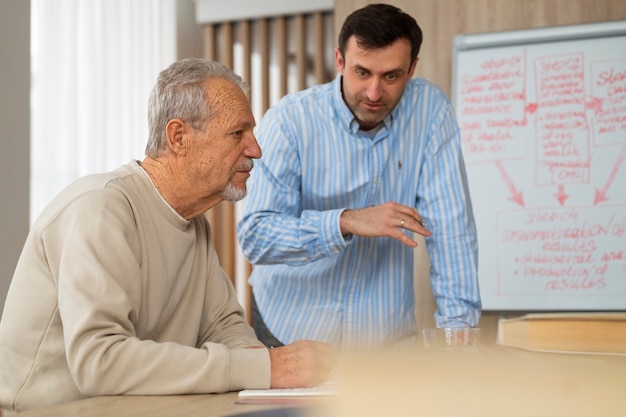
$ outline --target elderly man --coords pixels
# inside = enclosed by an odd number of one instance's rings
[[[6,413],[100,395],[161,395],[222,392],[247,388],[296,387],[313,386],[326,378],[334,363],[331,348],[323,343],[303,340],[272,350],[263,347],[244,318],[230,281],[219,265],[208,222],[202,214],[223,200],[234,201],[244,198],[253,160],[262,155],[253,133],[255,123],[247,96],[247,87],[241,78],[219,63],[198,59],[187,59],[175,63],[161,73],[149,101],[149,137],[144,161],[133,161],[109,173],[87,176],[71,184],[52,201],[32,227],[12,280],[0,326],[0,404]]]

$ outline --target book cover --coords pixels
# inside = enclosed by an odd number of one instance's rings
[[[497,344],[507,346],[539,351],[569,353],[626,355],[626,313],[602,313],[591,312],[587,313],[536,313],[513,318],[501,318],[498,323]]]

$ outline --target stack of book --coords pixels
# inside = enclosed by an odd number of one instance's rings
[[[626,312],[604,313],[588,312],[581,313],[545,313],[527,314],[520,317],[510,318],[501,318],[498,323],[497,344],[507,346],[537,351],[568,353],[597,354],[626,355]]]

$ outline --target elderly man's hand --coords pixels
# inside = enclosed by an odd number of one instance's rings
[[[271,388],[285,388],[312,387],[320,384],[326,381],[337,362],[334,356],[332,345],[320,342],[308,340],[299,340],[295,342],[281,347],[274,348],[269,350],[271,362]]]

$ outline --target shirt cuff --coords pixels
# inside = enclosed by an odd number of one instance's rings
[[[243,389],[269,389],[271,382],[271,363],[268,349],[264,347],[253,347],[249,348],[229,349],[230,363],[228,373],[229,381],[229,391],[235,391]]]
[[[336,254],[347,247],[347,245],[352,241],[352,236],[348,236],[344,237],[341,231],[340,224],[340,217],[345,209],[338,209],[334,210],[325,211],[321,217],[321,225],[320,229],[323,236],[322,242],[326,242],[321,251],[327,255],[331,256]]]

